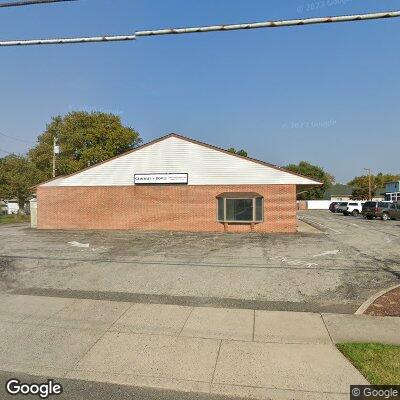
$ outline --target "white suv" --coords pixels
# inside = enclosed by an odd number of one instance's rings
[[[349,215],[356,216],[360,215],[362,211],[362,207],[365,202],[355,201],[351,201],[349,202],[342,202],[337,209],[337,212],[341,212],[345,215]]]

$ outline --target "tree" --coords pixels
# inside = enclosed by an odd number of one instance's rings
[[[141,143],[140,135],[134,129],[122,125],[120,117],[112,114],[97,112],[81,112],[75,111],[63,116],[54,117],[43,134],[39,136],[37,145],[28,152],[29,157],[38,169],[44,173],[49,179],[52,175],[53,141],[55,136],[60,147],[60,153],[57,157],[57,175],[64,175],[76,172],[86,167],[91,166],[132,149]]]
[[[29,199],[31,197],[32,191],[31,187],[38,183],[43,179],[43,175],[37,170],[33,163],[29,161],[27,157],[13,154],[0,159],[0,198],[5,199],[17,199],[20,209],[23,210],[25,204]]]
[[[354,188],[351,195],[351,199],[354,200],[368,200],[369,198],[369,190],[368,186],[363,188],[362,187],[358,187]],[[372,198],[375,194],[375,193],[373,190],[371,193]]]
[[[354,187],[352,198],[358,200],[367,200],[369,196],[369,175],[361,175],[363,176],[358,176],[351,180],[348,184]],[[386,183],[394,181],[400,181],[400,174],[384,174],[381,172],[376,175],[371,175],[371,193],[373,198],[379,189],[384,189]]]
[[[335,180],[335,178],[324,170],[323,168],[309,163],[310,162],[302,161],[297,165],[295,164],[291,164],[285,167],[284,168],[292,172],[300,174],[323,183],[323,185],[305,190],[302,188],[299,189],[298,196],[298,200],[310,200],[323,199],[325,191],[331,188]]]
[[[237,151],[235,148],[230,148],[229,147],[228,152],[235,154],[237,154],[244,157],[248,157],[248,153],[244,150],[242,149]]]
[[[353,186],[353,189],[352,193],[351,198],[355,200],[367,200],[369,197],[369,176],[365,175],[356,177],[347,184]],[[376,192],[377,188],[374,176],[371,176],[371,196],[374,197]]]
[[[386,183],[397,181],[400,181],[400,174],[385,174],[381,172],[375,176],[375,182],[378,188],[384,188]]]

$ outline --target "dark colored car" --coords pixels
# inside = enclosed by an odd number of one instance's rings
[[[336,213],[337,208],[339,204],[339,202],[332,202],[329,207],[329,209],[332,213]]]
[[[389,219],[389,213],[390,205],[392,204],[391,202],[383,201],[378,202],[376,201],[368,201],[363,205],[362,214],[366,219],[380,218],[383,220],[385,220]]]
[[[394,203],[390,205],[389,211],[389,215],[390,219],[392,219],[396,220],[400,219],[400,203]]]

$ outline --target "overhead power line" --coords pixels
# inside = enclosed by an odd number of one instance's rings
[[[78,1],[76,0],[26,0],[24,1],[17,1],[2,3],[0,3],[0,8],[7,7],[13,7],[24,6],[42,4],[50,3],[63,2]]]
[[[5,133],[0,132],[0,136],[2,136],[15,141],[27,144],[32,144],[32,142],[27,141],[23,139],[18,138],[13,136],[4,134]]]
[[[301,19],[273,21],[269,21],[254,23],[235,24],[227,25],[220,25],[199,27],[170,29],[165,29],[149,31],[144,31],[136,32],[136,36],[149,36],[158,35],[179,34],[198,33],[218,31],[243,30],[248,29],[273,28],[291,26],[298,26],[329,23],[347,22],[362,21],[376,19],[400,17],[400,11],[389,11],[391,12],[372,13],[368,14],[350,15],[327,17],[321,17]]]
[[[273,28],[291,26],[299,26],[319,24],[362,21],[387,18],[393,18],[400,17],[400,11],[385,12],[364,14],[313,18],[275,21],[267,21],[263,22],[238,24],[205,26],[184,28],[173,28],[154,30],[138,31],[134,33],[126,35],[110,36],[82,37],[68,38],[44,39],[20,40],[0,41],[0,46],[19,46],[40,45],[63,44],[98,42],[123,41],[134,40],[138,37],[166,35],[185,34],[226,31],[252,29]]]
[[[109,36],[89,37],[69,38],[51,39],[47,39],[12,41],[0,41],[0,46],[19,46],[40,45],[63,44],[87,43],[92,42],[105,42],[114,41],[135,40],[137,36],[133,35],[119,35],[117,36]]]

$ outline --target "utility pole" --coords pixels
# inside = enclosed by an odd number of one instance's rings
[[[54,179],[56,176],[56,155],[59,154],[59,147],[58,145],[56,136],[54,136],[53,139],[53,165],[52,170],[53,168],[52,175]]]
[[[368,172],[369,191],[369,198],[367,199],[372,200],[372,194],[371,177],[371,169],[369,168],[364,168],[364,170]]]

